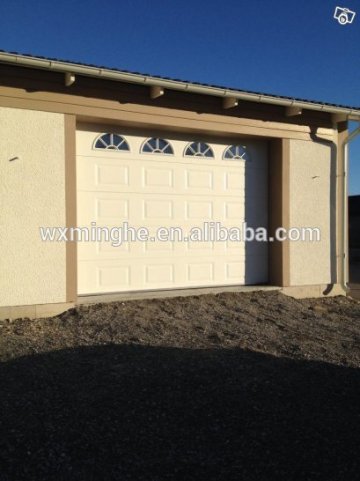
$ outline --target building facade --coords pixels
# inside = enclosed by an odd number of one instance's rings
[[[360,110],[195,84],[48,59],[1,53],[0,122],[1,137],[0,188],[1,257],[0,280],[0,317],[44,316],[63,311],[81,301],[82,296],[226,286],[257,285],[278,286],[285,293],[297,297],[342,294],[346,280],[343,267],[346,244],[343,231],[346,213],[344,206],[345,191],[343,142],[347,135],[347,120],[360,118]],[[179,226],[185,231],[204,223],[219,222],[225,226],[266,227],[271,235],[278,228],[304,227],[321,229],[321,241],[242,243],[220,242],[125,242],[117,248],[105,242],[46,242],[41,239],[39,227],[117,226],[125,222],[134,227],[147,227],[151,232],[157,227]]]

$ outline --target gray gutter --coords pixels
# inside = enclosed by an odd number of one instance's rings
[[[168,89],[198,94],[209,95],[223,98],[228,97],[248,101],[277,105],[287,107],[296,107],[305,109],[325,112],[329,113],[346,115],[349,120],[360,120],[360,109],[347,108],[297,100],[289,98],[280,98],[275,96],[243,92],[238,90],[232,90],[216,87],[198,85],[192,83],[161,78],[95,67],[75,64],[70,62],[65,62],[2,52],[0,52],[0,63],[14,64],[25,67],[42,69],[56,72],[69,73],[110,80],[137,84],[162,87]]]

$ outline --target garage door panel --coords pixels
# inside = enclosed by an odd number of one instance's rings
[[[155,188],[157,192],[159,188],[171,189],[172,191],[175,186],[174,183],[175,174],[173,168],[159,167],[147,167],[142,167],[143,188],[150,190]]]
[[[98,155],[102,152],[93,148],[95,140],[104,130],[122,135],[128,142],[130,149],[132,155],[136,156],[140,151],[142,146],[146,139],[153,136],[153,132],[148,132],[131,129],[124,127],[121,128],[121,132],[119,132],[119,126],[114,126],[94,125],[90,126],[86,123],[78,126],[77,137],[77,151],[78,155]],[[266,142],[252,138],[243,139],[239,138],[232,141],[228,138],[228,143],[220,142],[214,137],[211,143],[211,147],[215,155],[215,159],[222,159],[225,147],[226,149],[229,143],[234,143],[244,145],[246,149],[250,154],[253,161],[260,165],[262,163],[266,165],[266,160],[268,147]],[[175,157],[182,157],[184,153],[185,148],[189,142],[201,140],[197,135],[191,136],[189,134],[179,135],[181,134],[173,135],[169,132],[163,132],[162,137],[170,142],[173,148]],[[149,157],[157,157],[164,160],[164,156],[153,154],[145,153],[141,155]],[[105,153],[116,158],[117,152],[111,150]],[[215,162],[210,158],[206,158],[205,161],[210,162]],[[189,156],[186,160],[189,161],[195,160]]]
[[[214,262],[208,262],[196,262],[187,264],[187,278],[189,282],[204,283],[206,284],[214,281]]]
[[[212,171],[206,170],[194,169],[192,170],[187,168],[185,171],[185,187],[187,190],[191,189],[211,191],[214,189],[214,178],[216,173]]]
[[[87,261],[92,260],[96,261],[107,260],[111,260],[133,259],[138,258],[145,262],[154,257],[159,258],[178,258],[186,256],[192,259],[197,259],[202,256],[211,256],[213,257],[226,254],[228,250],[225,242],[134,242],[124,242],[119,246],[113,245],[111,241],[105,242],[87,242],[79,243],[78,256],[79,261]],[[239,244],[238,249],[232,252],[243,254],[245,251],[243,244]]]
[[[109,199],[103,198],[95,198],[95,214],[94,219],[99,220],[110,223],[117,219],[117,223],[121,219],[128,220],[129,216],[129,200],[124,198],[120,199],[116,198]]]
[[[239,200],[237,201],[229,200],[231,201],[225,201],[224,204],[224,221],[235,222],[237,226],[238,224],[240,219],[244,219],[245,215],[245,207],[244,198],[239,196]]]
[[[98,286],[106,290],[111,290],[119,287],[125,289],[129,289],[131,286],[131,279],[130,275],[131,269],[130,265],[120,265],[118,266],[110,265],[106,266],[96,268],[97,280]]]
[[[210,221],[214,219],[214,205],[212,201],[203,200],[191,200],[189,201],[185,201],[184,206],[185,204],[186,219],[191,221],[200,223],[204,221]]]
[[[219,223],[225,227],[243,227],[243,222],[255,227],[267,225],[267,143],[248,140],[247,147],[251,160],[224,160],[223,154],[228,145],[215,142],[211,144],[215,158],[184,157],[184,151],[189,140],[170,139],[175,155],[140,154],[140,149],[146,137],[139,134],[125,135],[131,152],[92,150],[95,132],[79,131],[77,135],[77,155],[78,225],[117,228],[127,222],[129,227],[146,227],[153,238],[158,227],[182,227],[183,235],[188,236],[192,227],[202,228],[204,223],[212,224]],[[150,239],[146,242],[123,242],[119,247],[107,242],[79,242],[78,247],[78,264],[79,294],[89,294],[138,290],[243,284],[267,282],[267,245],[263,243],[204,242],[156,241]]]
[[[125,221],[129,221],[131,206],[134,202],[126,195],[111,193],[98,193],[84,192],[80,191],[78,194],[78,225],[82,227],[90,226],[93,221],[100,226],[118,226]],[[136,206],[131,207],[136,208]]]
[[[100,262],[90,261],[84,262],[79,274],[79,281],[83,287],[84,294],[106,293],[115,291],[124,292],[135,290],[149,290],[163,288],[201,287],[221,285],[246,284],[246,270],[244,258],[238,257],[231,258],[225,257],[195,259],[191,261],[186,257],[182,257],[180,262],[176,262],[172,259],[164,259],[152,258],[145,264],[141,259],[131,259],[131,262],[121,261],[108,261],[104,260]]]
[[[131,242],[124,242],[120,245],[113,245],[111,241],[104,241],[102,242],[79,242],[78,247],[78,261],[87,261],[92,260],[96,261],[105,260],[112,260],[127,259],[135,257],[143,257],[143,248],[141,243]]]
[[[126,165],[121,166],[107,163],[100,164],[94,164],[95,176],[95,185],[100,188],[104,186],[109,188],[116,189],[120,188],[124,186],[129,186],[129,178],[130,166]]]
[[[149,194],[145,195],[120,193],[104,193],[78,192],[78,202],[81,213],[79,220],[79,226],[90,226],[93,221],[99,226],[121,226],[125,221],[135,227],[145,226],[155,228],[163,226],[172,226],[181,225],[188,228],[194,226],[201,227],[204,222],[219,222],[227,226],[239,226],[245,221],[249,224],[266,225],[267,221],[266,198],[254,198],[245,204],[244,196],[238,196],[235,202],[233,197],[225,198],[204,199],[197,196],[168,196],[163,198],[157,194]]]
[[[213,191],[217,195],[233,195],[244,194],[247,189],[252,189],[253,194],[267,193],[267,181],[266,170],[234,165],[228,161],[216,166],[202,165],[189,165],[178,162],[172,166],[160,165],[158,161],[148,161],[144,167],[144,160],[121,159],[122,165],[116,165],[116,161],[111,162],[107,159],[92,157],[78,157],[78,188],[81,191],[157,193],[182,195],[186,193],[192,195],[207,195]],[[172,162],[168,158],[168,163]]]
[[[152,221],[159,222],[173,221],[175,217],[174,206],[175,202],[170,199],[161,199],[156,197],[154,198],[146,199],[142,201],[142,218],[141,220],[147,223]]]
[[[147,265],[145,266],[144,275],[145,277],[144,281],[147,286],[154,285],[156,289],[160,285],[165,285],[174,284],[175,281],[174,276],[174,271],[175,265],[171,262],[167,263],[163,263],[155,262],[157,263]]]

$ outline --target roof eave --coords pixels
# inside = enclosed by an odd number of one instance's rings
[[[13,64],[25,67],[54,71],[64,73],[68,73],[129,83],[163,87],[163,88],[191,93],[214,96],[222,98],[229,97],[247,101],[277,105],[287,107],[296,107],[303,109],[326,112],[332,114],[341,114],[346,116],[348,120],[353,120],[360,121],[360,110],[338,106],[302,101],[290,98],[285,98],[262,94],[250,93],[239,90],[200,85],[189,82],[167,79],[156,77],[89,66],[60,61],[3,52],[0,52],[0,63]]]

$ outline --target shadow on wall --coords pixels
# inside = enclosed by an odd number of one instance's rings
[[[261,228],[268,229],[268,178],[269,146],[263,142],[258,144],[244,141],[248,155],[247,159],[244,163],[244,220],[248,228],[256,229]],[[269,283],[268,255],[269,246],[268,242],[264,242],[254,240],[245,242],[244,256],[245,268],[244,285],[265,285]]]
[[[112,345],[98,347],[70,349],[16,359],[0,365],[1,400],[0,481],[61,480],[240,480],[346,480],[357,479],[360,466],[360,442],[359,411],[360,371],[318,362],[297,361],[239,350],[199,350]]]
[[[349,199],[349,262],[350,266],[349,273],[349,277],[350,283],[356,284],[360,284],[360,195],[356,196],[350,196]]]

